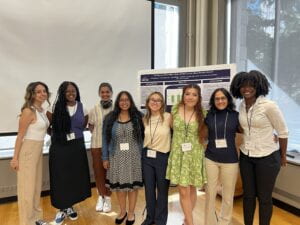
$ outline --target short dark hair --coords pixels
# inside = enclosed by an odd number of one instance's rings
[[[227,105],[226,109],[230,111],[234,111],[235,109],[235,105],[233,101],[233,99],[229,92],[229,91],[224,88],[219,88],[215,89],[210,98],[209,104],[210,108],[210,110],[213,114],[214,113],[218,110],[216,106],[215,105],[215,97],[216,93],[220,91],[224,94],[228,101],[228,105]]]
[[[111,91],[109,92],[113,92],[113,90],[111,84],[106,82],[102,82],[99,86],[98,91],[99,93],[102,87],[106,87]]]
[[[243,97],[240,92],[240,88],[246,85],[248,85],[253,86],[256,90],[256,97],[262,96],[266,96],[269,92],[270,84],[267,79],[266,76],[259,71],[255,70],[251,70],[250,72],[240,72],[235,75],[231,83],[230,87],[230,91],[232,95],[236,98],[243,98]]]

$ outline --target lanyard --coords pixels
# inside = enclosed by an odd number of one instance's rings
[[[251,129],[252,119],[254,108],[254,107],[253,105],[251,111],[250,120],[248,117],[248,113],[250,109],[248,111],[246,110],[247,123],[248,125],[249,137],[251,134]]]
[[[187,124],[186,125],[185,118],[185,105],[184,108],[184,123],[185,127],[184,125],[185,129],[185,140],[188,136],[188,130],[190,122],[195,112],[195,110],[194,110],[189,119]]]
[[[224,140],[226,137],[226,131],[227,123],[228,113],[227,111],[226,115],[224,127]],[[214,116],[215,122],[215,135],[216,139],[218,139],[217,134],[217,127],[216,122],[217,118],[216,120],[216,114],[218,113],[215,113],[215,118]]]
[[[152,145],[156,131],[157,128],[160,121],[160,117],[158,120],[155,127],[153,134],[152,135],[151,124],[151,116],[150,118],[150,130],[151,144]]]

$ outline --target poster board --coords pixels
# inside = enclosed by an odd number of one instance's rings
[[[204,108],[208,108],[209,99],[213,91],[217,88],[223,87],[229,90],[230,82],[236,73],[236,64],[219,64],[221,65],[216,65],[195,67],[191,67],[175,69],[153,70],[144,70],[138,72],[138,78],[139,88],[138,92],[140,96],[140,103],[141,109],[145,109],[145,103],[148,95],[153,92],[157,91],[162,93],[165,99],[165,103],[167,107],[167,111],[170,111],[171,107],[176,104],[181,100],[182,90],[183,87],[188,84],[197,84],[201,87],[202,103]]]

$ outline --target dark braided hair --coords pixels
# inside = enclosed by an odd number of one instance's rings
[[[242,99],[243,97],[240,92],[240,88],[247,85],[250,86],[254,87],[255,90],[256,88],[256,98],[260,96],[266,96],[269,92],[270,84],[267,79],[266,76],[259,71],[255,70],[253,70],[249,72],[241,72],[235,75],[231,83],[230,87],[230,91],[232,95],[236,98],[238,98]]]
[[[76,91],[76,101],[80,102],[80,95],[78,87],[74,82],[68,81],[64,81],[59,87],[58,89],[56,98],[53,106],[52,127],[52,137],[55,141],[59,141],[61,142],[66,141],[66,135],[70,133],[71,125],[71,120],[67,107],[66,91],[68,86],[71,85],[75,87]]]
[[[119,115],[121,111],[121,109],[119,105],[120,99],[122,95],[126,95],[128,98],[130,102],[130,108],[128,109],[130,118],[132,122],[133,126],[133,135],[137,137],[138,142],[140,143],[143,141],[144,135],[144,129],[142,119],[143,115],[137,108],[130,93],[126,91],[121,91],[117,96],[115,102],[113,111],[108,114],[105,118],[105,122],[103,123],[107,124],[105,132],[108,145],[109,144],[110,144],[112,137],[112,129],[114,122],[118,120]]]

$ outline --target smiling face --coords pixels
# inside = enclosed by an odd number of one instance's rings
[[[39,84],[35,87],[33,97],[33,99],[34,104],[39,104],[39,105],[43,103],[48,98],[48,94],[46,89],[43,85]]]
[[[101,87],[99,91],[99,95],[101,99],[101,100],[106,101],[107,101],[111,100],[112,94],[111,90],[108,88],[110,87],[104,86],[102,87]]]
[[[66,99],[68,103],[74,103],[76,102],[77,92],[75,87],[71,84],[70,83],[67,87],[65,94]]]
[[[153,94],[149,97],[148,106],[152,113],[159,112],[161,110],[163,102],[163,100],[160,95],[156,94]]]
[[[240,88],[240,92],[244,99],[246,100],[255,99],[256,97],[256,90],[254,86],[250,84],[246,84],[244,85]]]
[[[195,107],[195,106],[199,100],[200,96],[200,93],[198,93],[198,90],[194,88],[187,88],[184,93],[183,100],[184,105],[188,106],[189,107]]]
[[[124,93],[120,96],[119,105],[120,109],[123,111],[128,111],[131,105],[129,97]]]
[[[215,94],[214,98],[214,102],[215,106],[218,110],[223,110],[227,108],[228,104],[228,100],[227,98],[222,91],[217,91]]]

